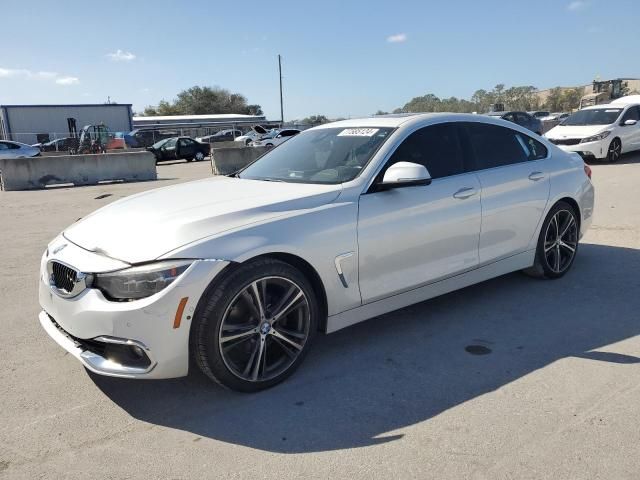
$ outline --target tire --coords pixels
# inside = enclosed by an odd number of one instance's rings
[[[607,162],[611,163],[615,163],[620,159],[622,147],[621,140],[616,136],[611,142],[608,149],[606,158]]]
[[[207,290],[198,304],[190,334],[190,349],[192,357],[204,374],[226,388],[243,392],[254,392],[269,388],[283,381],[297,369],[308,352],[319,322],[320,309],[311,283],[299,270],[284,262],[270,258],[262,258],[239,266]]]
[[[203,161],[205,157],[205,155],[203,154],[204,153],[199,151],[195,153],[195,157],[194,157],[196,161]]]
[[[555,279],[560,278],[568,272],[572,265],[578,252],[579,232],[579,215],[572,206],[564,201],[560,201],[553,206],[547,215],[541,229],[537,244],[534,265],[523,272],[531,276],[548,279]]]
[[[275,146],[271,143],[267,143],[265,146],[269,148],[273,148]]]
[[[248,139],[246,140],[245,141],[245,146],[249,147],[248,146],[252,143],[252,140]]]

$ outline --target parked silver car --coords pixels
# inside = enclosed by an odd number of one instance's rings
[[[25,158],[32,157],[40,155],[40,149],[36,147],[19,142],[0,140],[0,159]]]
[[[287,378],[301,363],[318,331],[333,332],[363,320],[516,270],[551,279],[560,278],[572,267],[581,237],[591,223],[595,196],[589,169],[576,153],[567,153],[517,124],[485,116],[456,114],[424,114],[347,120],[315,127],[290,138],[235,175],[173,185],[122,199],[72,224],[50,243],[41,260],[40,288],[41,324],[51,337],[89,369],[100,374],[127,378],[167,378],[187,375],[191,357],[207,376],[230,388],[248,392],[267,388]]]

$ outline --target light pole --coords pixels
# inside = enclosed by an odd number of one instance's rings
[[[280,102],[281,120],[281,126],[284,122],[283,107],[283,103],[282,82],[282,77],[281,60],[281,56],[279,53],[278,56],[279,78]]]

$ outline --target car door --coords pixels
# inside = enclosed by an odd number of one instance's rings
[[[181,159],[194,157],[195,151],[195,144],[192,139],[186,138],[181,138],[178,142],[178,151],[177,158],[181,158]]]
[[[531,244],[548,200],[550,187],[547,149],[543,144],[529,136],[506,127],[482,123],[468,122],[465,127],[474,156],[475,167],[482,189],[482,223],[479,248],[479,261],[481,265],[523,252],[531,248]]]
[[[410,134],[400,145],[389,159],[369,190],[360,197],[358,224],[359,266],[359,281],[363,304],[442,279],[473,268],[478,265],[478,241],[481,221],[480,184],[475,174],[467,172],[466,160],[457,124],[446,123],[424,127]],[[402,160],[425,165],[432,177],[431,185],[409,186],[382,191],[375,188],[389,166]]]
[[[160,157],[163,159],[174,159],[178,158],[177,155],[177,138],[171,138],[165,143],[161,146],[160,151]]]
[[[632,106],[624,113],[619,123],[620,126],[618,130],[618,134],[622,142],[622,151],[625,152],[632,151],[640,149],[640,107],[636,106]],[[633,125],[625,125],[626,120],[634,120],[637,122]]]

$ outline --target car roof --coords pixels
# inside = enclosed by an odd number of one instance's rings
[[[476,115],[470,114],[436,113],[404,113],[402,114],[393,114],[356,118],[344,120],[328,123],[314,127],[314,129],[344,127],[342,128],[355,127],[390,127],[394,128],[409,123],[416,123],[428,119],[434,119],[455,116],[476,117]]]
[[[315,130],[329,128],[350,128],[375,127],[410,128],[417,126],[427,125],[431,123],[452,122],[479,122],[504,126],[518,130],[526,131],[526,129],[517,125],[502,119],[498,119],[491,116],[476,114],[443,112],[441,113],[422,113],[386,116],[378,116],[345,120],[329,123],[314,127],[308,130]]]
[[[623,109],[633,104],[615,104],[612,103],[608,104],[602,104],[584,107],[582,110],[603,109]]]

